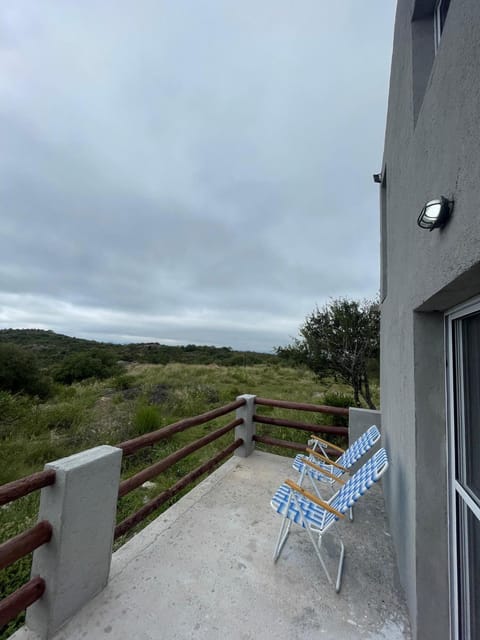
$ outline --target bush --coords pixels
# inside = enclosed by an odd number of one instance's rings
[[[84,408],[75,403],[62,402],[45,408],[41,413],[41,423],[49,430],[69,430],[80,425],[81,425],[84,411]]]
[[[329,406],[347,408],[355,406],[355,402],[353,396],[351,395],[339,392],[325,392],[321,403]],[[348,426],[348,416],[333,416],[322,414],[322,424],[329,424],[341,426]]]
[[[55,376],[56,381],[67,384],[92,378],[103,379],[113,375],[119,370],[114,355],[108,351],[100,350],[91,350],[72,354],[67,357],[56,371]]]
[[[113,388],[117,391],[121,391],[125,390],[130,389],[135,381],[135,379],[133,376],[125,374],[120,374],[115,377],[112,382]]]
[[[0,345],[0,390],[10,392],[14,394],[19,393],[25,393],[32,396],[36,395],[43,398],[47,397],[50,393],[50,384],[48,379],[40,370],[34,356],[23,349],[13,344],[5,343]]]
[[[136,431],[139,435],[156,430],[161,426],[161,418],[159,410],[156,406],[149,406],[143,405],[138,408],[134,417],[134,424]]]

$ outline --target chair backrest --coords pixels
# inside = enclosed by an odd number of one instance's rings
[[[374,425],[367,429],[340,457],[336,462],[342,466],[348,469],[354,464],[372,447],[380,440],[381,435],[377,427]]]
[[[382,448],[373,455],[341,488],[329,504],[341,513],[345,513],[374,483],[378,481],[388,468],[388,457],[386,451]]]

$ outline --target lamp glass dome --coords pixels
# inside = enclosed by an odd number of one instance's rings
[[[440,228],[445,225],[450,215],[452,203],[444,197],[442,197],[428,201],[424,206],[417,220],[417,224],[422,228],[432,230],[436,228]]]

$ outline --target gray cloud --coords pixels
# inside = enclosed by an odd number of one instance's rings
[[[0,244],[0,326],[43,326],[66,333],[104,339],[211,343],[266,350],[289,340],[307,313],[332,296],[373,296],[378,288],[378,195],[370,177],[379,166],[384,128],[394,8],[394,1],[375,0],[367,12],[354,0],[335,6],[319,0],[247,2],[115,2],[107,0],[62,3],[6,0],[0,10],[0,200],[3,214]]]

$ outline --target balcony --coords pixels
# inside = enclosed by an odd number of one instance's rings
[[[270,497],[286,477],[296,478],[289,458],[254,450],[248,457],[233,456],[214,472],[113,554],[108,585],[82,607],[58,632],[48,636],[60,640],[79,640],[111,637],[117,639],[231,638],[236,639],[260,638],[293,639],[324,638],[396,640],[411,638],[406,608],[398,583],[392,545],[385,520],[381,485],[376,485],[355,508],[355,522],[341,522],[339,529],[345,543],[346,555],[341,594],[327,583],[305,530],[294,526],[279,561],[274,565],[272,555],[281,519],[270,507]],[[16,640],[37,640],[41,636],[23,627],[12,636]]]

